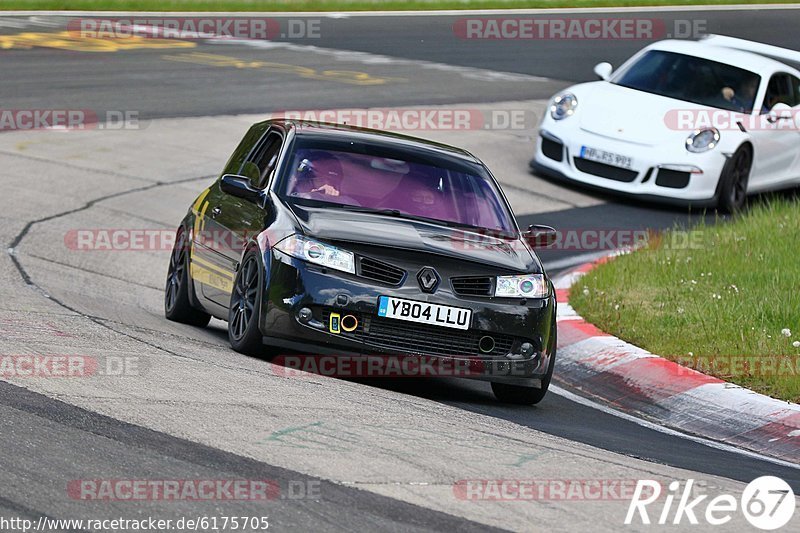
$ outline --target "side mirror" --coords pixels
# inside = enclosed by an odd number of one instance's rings
[[[786,104],[779,102],[774,105],[769,112],[767,118],[770,123],[774,123],[780,120],[792,120],[793,118],[792,108]]]
[[[521,235],[532,248],[544,248],[553,245],[556,241],[558,237],[558,231],[551,227],[544,225],[530,225],[527,231]]]
[[[222,191],[233,196],[253,201],[260,199],[262,195],[262,191],[252,186],[249,178],[243,176],[232,174],[225,174],[220,181],[220,187]]]
[[[613,68],[611,64],[607,62],[601,62],[594,66],[593,72],[597,75],[599,79],[604,80],[604,81],[609,79],[613,71]]]

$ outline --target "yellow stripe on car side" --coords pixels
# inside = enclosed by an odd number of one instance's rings
[[[234,284],[233,279],[219,274],[214,271],[209,270],[193,262],[190,265],[190,274],[192,279],[220,290],[227,293],[232,293]]]
[[[205,214],[209,206],[209,202],[205,199],[211,190],[209,187],[197,198],[192,206],[192,210],[195,215],[193,236],[190,249],[190,276],[197,281],[228,293],[232,292],[234,278],[233,274],[199,257],[194,253],[195,249],[195,240],[197,235],[205,229]]]
[[[232,279],[234,278],[233,274],[227,271],[223,268],[216,265],[199,257],[192,258],[192,263],[197,263],[207,269],[214,270],[219,274]]]
[[[192,210],[196,213],[198,210],[202,202],[210,192],[211,188],[208,188],[202,192],[195,201],[192,207]]]

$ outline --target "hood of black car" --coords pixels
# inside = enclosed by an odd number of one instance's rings
[[[542,272],[541,264],[520,239],[500,238],[482,234],[463,229],[447,227],[425,222],[372,213],[362,213],[333,208],[308,207],[295,204],[290,207],[296,216],[303,233],[310,237],[328,241],[350,242],[378,246],[385,248],[428,253],[489,265],[518,272]]]

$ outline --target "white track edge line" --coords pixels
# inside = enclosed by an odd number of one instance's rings
[[[557,386],[551,383],[549,390],[562,397],[584,406],[589,407],[655,431],[695,442],[717,450],[738,454],[750,458],[772,463],[777,465],[800,470],[800,465],[779,459],[763,455],[731,445],[705,438],[685,433],[648,421],[601,404]]]

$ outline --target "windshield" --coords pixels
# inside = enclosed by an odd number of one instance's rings
[[[706,106],[747,113],[752,111],[756,94],[760,81],[760,76],[752,72],[733,66],[693,56],[657,50],[648,52],[614,78],[613,83],[621,86],[694,103]]]
[[[395,216],[431,220],[453,226],[495,230],[505,233],[517,234],[509,212],[492,180],[480,166],[431,154],[371,145],[359,142],[324,141],[298,139],[282,189],[284,197],[296,201],[305,200],[340,207],[351,206],[360,210],[379,211]]]

